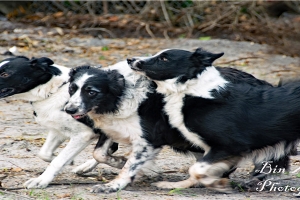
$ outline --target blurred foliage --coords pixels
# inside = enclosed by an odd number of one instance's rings
[[[10,19],[33,24],[33,25],[52,26],[68,29],[78,30],[82,33],[86,33],[103,37],[137,37],[192,38],[197,38],[208,36],[241,41],[250,41],[258,43],[263,43],[277,46],[279,51],[288,52],[288,55],[300,55],[300,1],[264,1],[260,0],[250,1],[195,1],[191,0],[175,1],[132,1],[127,0],[115,1],[77,1],[41,1],[23,2],[18,6],[13,2],[13,8],[10,13],[5,13]]]

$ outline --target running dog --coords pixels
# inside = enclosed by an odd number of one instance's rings
[[[43,188],[47,186],[60,171],[63,167],[72,161],[74,157],[78,154],[89,144],[96,138],[100,136],[97,149],[99,153],[97,158],[99,162],[104,163],[117,168],[122,168],[125,163],[125,159],[121,157],[113,157],[110,155],[118,149],[118,144],[114,143],[97,129],[92,129],[93,125],[91,120],[86,117],[77,120],[64,112],[63,109],[69,98],[68,89],[69,84],[68,82],[70,69],[59,65],[55,65],[51,59],[45,57],[29,59],[27,57],[19,56],[6,59],[0,62],[0,99],[11,96],[15,99],[20,99],[30,101],[33,107],[35,120],[41,125],[48,128],[49,132],[47,136],[46,141],[42,147],[38,155],[43,160],[51,163],[43,173],[39,177],[28,180],[24,185],[28,188]],[[92,159],[72,170],[73,172],[79,174],[88,172],[97,166],[98,162],[94,159]],[[68,137],[70,140],[65,148],[60,152],[58,156],[54,158],[53,153],[62,142],[64,142]],[[115,64],[122,68],[122,65]]]
[[[136,58],[128,59],[128,63],[135,72],[143,75],[154,81],[157,86],[156,91],[164,96],[164,111],[172,128],[178,129],[183,137],[198,147],[204,150],[204,156],[197,161],[189,170],[190,178],[180,182],[160,182],[155,185],[162,188],[186,188],[200,183],[209,188],[222,192],[230,191],[228,180],[221,177],[223,173],[236,166],[245,158],[252,158],[256,164],[273,159],[278,160],[286,156],[298,142],[300,138],[300,81],[290,82],[277,87],[257,86],[245,83],[242,79],[238,84],[231,80],[224,73],[224,69],[212,66],[213,61],[224,54],[215,54],[199,49],[193,52],[177,49],[164,50],[149,58]]]

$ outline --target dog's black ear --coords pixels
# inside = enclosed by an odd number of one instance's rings
[[[211,66],[214,61],[224,55],[223,51],[222,53],[214,54],[210,52],[204,50],[200,48],[198,48],[192,55],[192,59],[193,59],[201,65],[198,65],[203,67],[210,66]]]
[[[61,73],[61,71],[57,68],[53,66],[51,66],[55,63],[52,60],[46,57],[36,58],[33,57],[30,61],[31,68],[32,67],[42,69],[44,71],[53,75],[60,75]]]
[[[54,64],[54,62],[50,59],[45,57],[37,58],[33,57],[30,61],[30,62],[33,67],[37,66],[44,69],[45,71],[47,67]]]
[[[69,82],[73,82],[74,80],[74,75],[76,74],[77,70],[77,68],[72,68],[69,73]]]
[[[122,93],[124,89],[125,85],[125,80],[124,76],[119,73],[115,70],[111,70],[113,71],[108,71],[108,78],[110,83],[109,85],[109,89],[112,94],[116,96],[120,96]]]
[[[69,82],[72,82],[74,79],[75,74],[78,72],[84,70],[82,71],[87,70],[91,68],[91,66],[87,65],[83,65],[85,66],[79,66],[71,69],[69,73]]]

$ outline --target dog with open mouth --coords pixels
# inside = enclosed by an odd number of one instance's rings
[[[223,71],[227,69],[212,66],[213,61],[224,54],[213,54],[199,48],[194,52],[178,49],[170,49],[164,50],[149,58],[136,58],[128,59],[128,63],[135,72],[143,75],[154,81],[157,86],[156,91],[164,95],[164,103],[163,111],[167,116],[172,128],[179,130],[183,137],[198,147],[203,149],[205,153],[189,170],[190,178],[179,182],[160,182],[155,185],[162,188],[186,188],[194,185],[201,184],[214,190],[226,192],[230,190],[228,179],[222,178],[222,174],[247,158],[253,159],[255,164],[272,159],[277,160],[287,157],[292,148],[297,144],[300,138],[300,81],[286,83],[277,87],[270,87],[263,84],[259,86],[247,83],[242,79],[230,79]]]
[[[114,192],[124,188],[131,182],[136,179],[136,176],[141,169],[145,168],[148,163],[155,158],[163,146],[167,145],[176,150],[183,153],[192,152],[200,160],[203,156],[203,151],[202,147],[198,147],[194,142],[187,139],[181,134],[177,128],[172,127],[169,123],[169,117],[162,111],[165,106],[164,95],[160,94],[155,91],[156,85],[145,77],[136,73],[127,66],[121,68],[98,69],[88,66],[83,66],[75,68],[70,72],[70,83],[69,88],[70,98],[64,109],[69,114],[75,117],[84,115],[89,117],[93,122],[95,128],[99,129],[115,142],[132,145],[132,151],[124,167],[116,179],[112,180],[110,183],[97,185],[92,188],[92,192]],[[236,83],[243,82],[253,86],[272,87],[272,85],[264,81],[257,79],[251,75],[235,69],[229,68],[222,68],[222,73],[228,81]],[[228,169],[222,172],[222,176],[226,176],[232,169]],[[96,160],[98,155],[96,146],[94,154]],[[127,61],[131,65],[131,59]]]
[[[152,161],[159,152],[163,145],[170,145],[174,150],[184,153],[193,152],[195,156],[202,156],[202,149],[193,147],[193,144],[187,141],[177,133],[177,130],[171,128],[164,117],[161,113],[162,106],[162,96],[156,93],[153,87],[153,83],[142,76],[135,75],[125,60],[126,67],[122,69],[111,68],[107,69],[98,69],[88,66],[83,66],[75,68],[70,72],[70,83],[69,88],[70,98],[65,107],[65,111],[74,117],[86,115],[92,120],[95,128],[99,129],[115,142],[131,145],[132,150],[125,165],[116,179],[106,184],[97,185],[92,188],[92,192],[115,192],[127,186],[127,184],[137,179],[140,174],[147,166],[152,165]],[[99,153],[96,145],[94,156],[96,160]],[[157,129],[157,135],[152,135],[152,129]]]
[[[88,172],[95,168],[99,162],[104,163],[117,168],[122,168],[127,159],[110,155],[118,149],[118,144],[114,143],[108,138],[97,129],[92,129],[93,125],[91,120],[87,117],[83,116],[77,116],[71,117],[62,110],[69,98],[68,87],[69,74],[70,68],[54,64],[52,60],[45,57],[28,59],[27,57],[19,56],[6,59],[0,62],[0,98],[12,97],[15,99],[30,101],[33,107],[35,120],[41,125],[45,127],[49,130],[46,140],[38,155],[43,160],[51,163],[43,173],[39,177],[28,180],[24,185],[28,188],[43,188],[47,186],[66,164],[70,163],[76,155],[80,153],[83,149],[95,139],[99,137],[98,144],[98,150],[102,157],[98,156],[98,161],[92,159],[74,169],[73,172],[79,174]],[[70,140],[64,149],[55,158],[53,154],[59,145],[64,142],[68,137]]]

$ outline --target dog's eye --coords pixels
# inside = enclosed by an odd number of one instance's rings
[[[160,59],[158,60],[164,61],[168,61],[168,59],[166,57],[162,56],[158,58]]]
[[[3,73],[0,73],[0,77],[1,77],[5,78],[9,76],[9,74],[5,72],[1,72]]]
[[[69,87],[69,92],[71,95],[74,91],[72,87]]]
[[[89,92],[88,90],[88,94],[89,96],[93,96],[97,94],[98,93],[92,90],[90,90]]]

